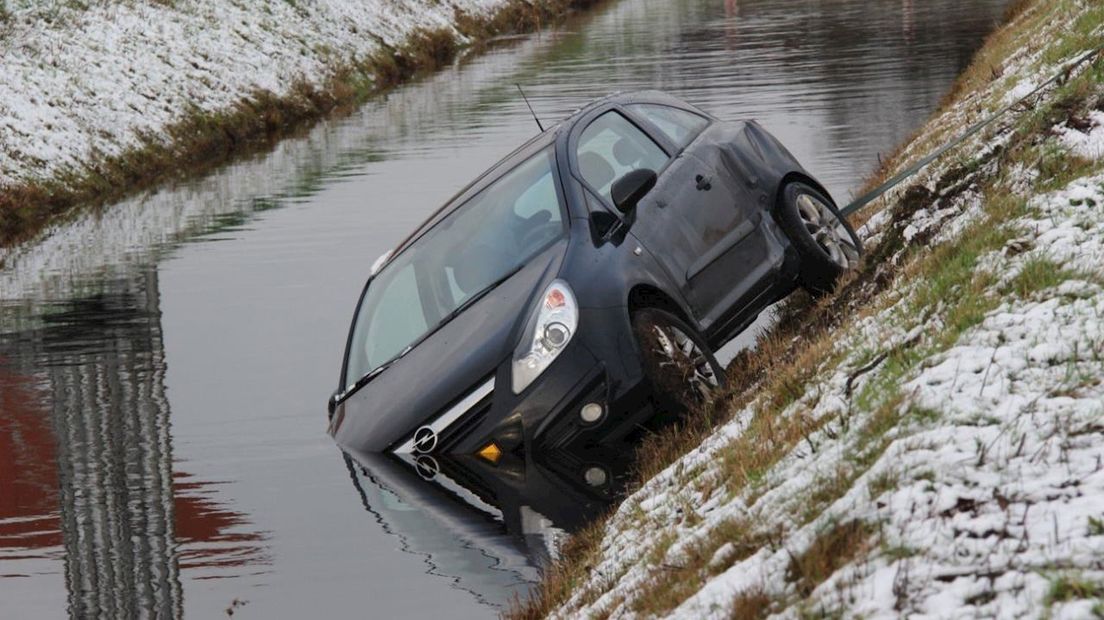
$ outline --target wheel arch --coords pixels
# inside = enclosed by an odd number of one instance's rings
[[[827,197],[833,206],[838,208],[838,206],[828,190],[816,180],[809,175],[799,171],[790,171],[781,178],[776,188],[774,200],[772,206],[772,214],[776,213],[782,202],[785,189],[790,183],[799,182],[809,185]]]
[[[654,285],[642,283],[633,286],[629,292],[627,303],[627,307],[629,318],[637,310],[648,308],[664,310],[673,314],[683,321],[697,329],[696,323],[687,311],[672,297]]]

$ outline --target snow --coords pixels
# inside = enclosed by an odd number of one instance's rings
[[[1004,104],[1010,104],[1028,95],[1039,86],[1033,79],[1026,78],[1021,80],[1006,93],[1004,100]]]
[[[1086,159],[1098,159],[1104,156],[1104,112],[1095,110],[1089,113],[1089,127],[1087,131],[1081,131],[1064,124],[1056,129],[1061,143],[1072,152]]]
[[[0,91],[0,185],[33,179],[48,179],[65,170],[80,169],[98,155],[115,155],[139,144],[141,135],[159,136],[165,127],[191,111],[215,112],[229,109],[258,90],[285,95],[295,80],[304,79],[319,87],[340,65],[365,59],[385,45],[397,45],[416,28],[450,27],[455,9],[483,15],[503,4],[503,0],[374,0],[356,3],[331,0],[292,3],[281,0],[182,0],[172,3],[88,3],[88,8],[43,0],[12,7],[12,23],[0,30]]]

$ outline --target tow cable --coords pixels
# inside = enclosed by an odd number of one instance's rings
[[[1100,46],[1071,61],[1055,75],[1035,88],[1029,93],[1017,99],[984,120],[973,125],[960,135],[866,194],[853,201],[840,212],[845,216],[849,216],[880,197],[888,191],[917,173],[938,158],[1025,102],[1053,84],[1069,77],[1073,70],[1104,51],[1104,46]]]

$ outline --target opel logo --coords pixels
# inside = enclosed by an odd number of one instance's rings
[[[424,455],[418,457],[415,464],[417,472],[424,480],[431,480],[440,472],[440,467],[436,460],[430,456]]]
[[[423,426],[416,431],[413,440],[413,447],[415,452],[422,453],[426,453],[430,452],[436,447],[438,439],[436,432],[428,426]]]

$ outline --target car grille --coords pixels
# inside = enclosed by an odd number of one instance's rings
[[[445,408],[427,423],[411,431],[406,440],[392,451],[400,453],[439,452],[451,446],[468,434],[485,418],[493,402],[494,386],[494,378],[492,374]],[[416,436],[425,432],[428,428],[435,437],[428,449],[415,446]]]

